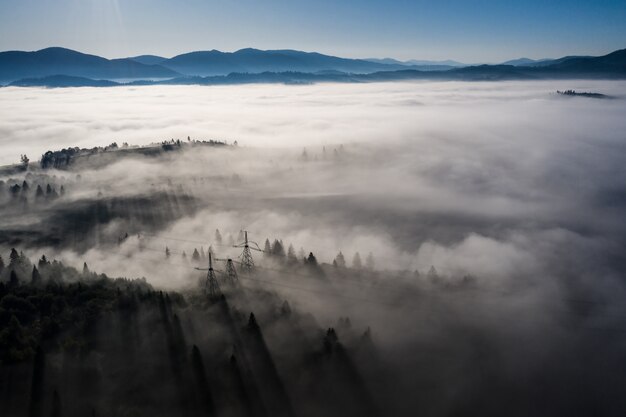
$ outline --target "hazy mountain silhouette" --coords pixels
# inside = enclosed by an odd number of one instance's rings
[[[151,78],[169,78],[180,75],[171,70],[157,65],[147,65],[128,59],[116,59],[110,60],[97,56],[85,54],[65,48],[52,47],[33,52],[15,51],[0,52],[0,80],[8,82],[24,78],[43,77],[61,74],[71,76],[106,79]]]
[[[391,64],[409,66],[413,66],[424,67],[431,66],[450,67],[448,68],[467,66],[467,64],[452,60],[442,60],[438,61],[428,60],[418,60],[414,59],[405,61],[402,61],[391,58],[385,58],[381,59],[375,58],[368,58],[365,60],[372,62],[386,64]]]
[[[312,52],[306,52],[291,50],[269,50],[265,51],[251,48],[247,48],[232,52],[222,52],[217,50],[193,52],[176,56],[161,63],[165,67],[187,75],[207,76],[212,75],[226,75],[233,72],[251,73],[292,71],[305,72],[314,72],[330,70],[354,73],[369,73],[384,70],[402,69],[406,67],[401,64],[390,64],[371,62],[366,60],[341,58]]]
[[[166,62],[167,58],[159,56],[153,55],[139,55],[141,56],[129,57],[128,59],[147,65],[157,65],[162,64],[165,60]]]
[[[548,58],[536,60],[525,58],[520,58],[506,61],[500,64],[502,65],[525,66],[548,65],[553,59]]]
[[[548,65],[543,68],[552,71],[558,71],[572,73],[581,73],[592,74],[605,73],[624,74],[626,71],[626,49],[622,49],[600,57],[568,57],[553,61]]]
[[[129,83],[133,85],[175,84],[190,85],[242,84],[249,83],[277,83],[296,84],[322,82],[359,82],[413,80],[464,80],[469,81],[492,80],[559,79],[583,78],[594,79],[626,79],[626,48],[601,57],[566,57],[554,60],[544,61],[529,65],[478,65],[441,70],[437,69],[422,70],[414,66],[374,63],[363,60],[345,59],[318,54],[295,51],[265,51],[247,49],[231,53],[217,51],[197,52],[177,56],[163,61],[161,65],[145,65],[131,60],[108,60],[71,51],[61,54],[60,61],[48,60],[50,67],[26,68],[25,72],[55,73],[39,77],[28,75],[11,84],[17,86],[41,86],[54,87],[77,86],[108,86],[121,84],[94,79],[143,78]],[[137,75],[147,69],[156,72],[168,71],[174,75],[162,80],[150,80],[158,76]],[[0,53],[0,73],[12,70],[15,75],[20,68],[10,66],[2,57],[12,53]],[[81,66],[73,59],[82,60],[85,56],[101,65]],[[71,69],[75,73],[65,74],[58,71],[62,67]],[[116,73],[116,77],[86,74],[99,73]],[[65,56],[73,58],[69,63],[62,62]],[[111,69],[112,64],[121,65],[121,69]],[[136,59],[158,59],[153,56],[149,58],[143,56]],[[77,76],[82,71],[87,75]],[[181,76],[175,70],[186,75]]]

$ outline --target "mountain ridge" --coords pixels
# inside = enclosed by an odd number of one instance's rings
[[[48,48],[35,52],[10,51],[0,53],[0,79],[13,86],[96,86],[129,85],[128,81],[136,80],[136,85],[157,84],[208,84],[268,82],[303,83],[328,81],[357,82],[415,79],[456,80],[564,79],[571,78],[608,79],[626,79],[626,48],[599,57],[571,56],[545,61],[517,61],[523,65],[487,64],[459,67],[424,67],[395,64],[374,63],[369,61],[336,57],[316,53],[291,50],[261,50],[249,48],[227,53],[216,50],[191,52],[170,58],[165,58],[153,55],[143,55],[133,58],[107,59],[62,48]],[[17,57],[18,64],[13,66],[10,57]],[[6,79],[6,74],[12,72],[13,78]],[[145,63],[161,61],[158,65]],[[105,81],[117,81],[107,85]]]
[[[25,78],[42,77],[63,74],[61,75],[106,79],[159,78],[169,78],[181,75],[176,72],[158,65],[147,65],[125,58],[111,60],[94,55],[87,54],[61,47],[52,47],[32,52],[20,51],[14,51],[0,52],[0,80],[5,82]]]

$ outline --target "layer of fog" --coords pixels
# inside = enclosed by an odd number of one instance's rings
[[[341,249],[349,265],[354,253],[373,254],[376,263],[375,284],[368,286],[369,273],[349,272],[355,280],[330,283],[337,292],[328,296],[329,284],[282,273],[272,279],[285,286],[268,285],[305,311],[311,312],[326,326],[336,317],[349,315],[357,327],[372,326],[377,343],[406,369],[407,388],[421,378],[432,383],[453,376],[452,390],[471,383],[478,345],[493,353],[486,370],[505,378],[533,381],[546,370],[554,383],[577,355],[590,354],[622,358],[624,315],[626,176],[626,101],[557,96],[551,92],[568,88],[626,96],[624,82],[563,82],[459,83],[400,83],[356,85],[116,88],[112,89],[0,89],[0,135],[3,162],[13,161],[21,153],[32,155],[66,146],[92,146],[118,142],[143,143],[178,137],[237,140],[241,146],[227,149],[208,148],[152,159],[123,160],[101,169],[81,171],[81,180],[68,188],[68,199],[103,198],[179,190],[198,199],[199,210],[149,234],[122,220],[98,229],[99,245],[78,251],[56,248],[23,248],[34,257],[43,252],[80,267],[85,260],[91,269],[115,276],[144,277],[160,288],[185,288],[204,276],[180,255],[212,244],[218,257],[236,257],[241,249],[215,245],[215,228],[220,230],[226,243],[244,228],[262,247],[265,237],[315,254],[320,262],[330,263]],[[584,369],[590,381],[604,381],[605,368]],[[432,264],[441,274],[436,285],[425,275]],[[455,291],[467,275],[473,276],[469,290]],[[126,230],[132,235],[120,245],[115,242]],[[173,252],[165,261],[165,246]],[[263,266],[262,254],[253,253]],[[573,353],[562,357],[564,347]]]
[[[305,86],[264,85],[200,87],[195,86],[43,89],[35,88],[0,88],[0,164],[18,162],[20,154],[27,154],[34,160],[47,150],[72,146],[91,147],[116,142],[144,143],[173,138],[215,138],[239,142],[247,146],[290,146],[404,139],[417,140],[422,137],[455,140],[468,131],[480,133],[482,140],[495,139],[497,144],[505,133],[523,139],[546,135],[564,137],[572,131],[580,135],[592,133],[593,126],[611,126],[611,121],[623,113],[623,100],[606,101],[566,100],[554,94],[555,90],[571,88],[581,91],[593,91],[623,97],[626,86],[621,82],[571,81],[544,81],[540,82],[472,83],[453,82],[435,83],[324,84]],[[471,147],[473,138],[462,138]]]
[[[539,274],[556,263],[578,264],[592,258],[581,268],[621,266],[623,245],[624,141],[626,100],[596,100],[558,96],[552,91],[567,88],[625,96],[626,84],[618,82],[570,81],[565,82],[445,83],[389,83],[354,85],[199,87],[164,87],[50,90],[9,88],[0,90],[2,157],[5,162],[24,152],[32,155],[70,145],[87,146],[104,145],[113,141],[142,143],[175,137],[213,138],[239,140],[238,150],[194,152],[164,161],[124,161],[92,173],[85,173],[84,197],[104,189],[108,195],[135,194],[158,188],[170,177],[207,203],[207,209],[173,224],[151,245],[190,253],[198,245],[165,239],[181,235],[210,245],[215,228],[234,235],[244,227],[258,240],[278,238],[315,253],[321,261],[330,263],[340,249],[350,259],[354,252],[374,253],[379,268],[426,271],[432,264],[441,271],[492,278]],[[152,275],[157,284],[179,285],[139,265],[135,268],[91,253],[93,266],[111,274]],[[219,184],[194,186],[190,179],[235,175],[244,179],[240,189],[223,189]],[[123,226],[110,225],[107,238],[113,239]],[[302,148],[307,147],[308,162],[301,161]]]

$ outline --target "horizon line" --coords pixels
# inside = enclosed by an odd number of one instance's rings
[[[375,57],[349,57],[316,51],[309,51],[291,48],[275,49],[262,49],[249,46],[233,50],[207,49],[201,49],[184,52],[169,56],[153,53],[143,53],[124,56],[113,57],[90,52],[86,52],[68,47],[55,45],[33,50],[17,49],[11,49],[0,51],[0,53],[13,52],[20,52],[33,53],[48,49],[63,49],[72,51],[87,55],[97,56],[109,60],[134,58],[141,56],[154,56],[166,59],[170,59],[182,55],[201,52],[207,52],[234,53],[245,50],[255,50],[265,52],[271,52],[292,51],[316,54],[346,59],[361,60],[369,60],[374,59],[381,60],[390,59],[395,60],[401,63],[406,63],[413,60],[420,61],[430,61],[434,62],[453,61],[467,66],[487,64],[498,64],[512,60],[523,59],[530,59],[534,61],[557,59],[573,56],[583,56],[600,57],[618,51],[626,49],[626,45],[624,48],[614,49],[599,55],[570,53],[557,57],[530,58],[529,56],[519,56],[501,61],[481,61],[469,63],[457,60],[453,58],[437,59],[420,58],[400,59],[387,56],[381,58]]]

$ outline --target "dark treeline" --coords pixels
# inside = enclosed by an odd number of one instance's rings
[[[192,140],[189,136],[186,141],[178,139],[172,139],[155,144],[146,146],[132,146],[125,142],[120,147],[116,141],[105,147],[82,148],[76,147],[65,148],[55,151],[48,151],[43,154],[39,162],[41,168],[45,169],[50,168],[63,169],[75,164],[81,160],[87,161],[93,167],[109,154],[115,151],[115,158],[120,158],[126,156],[158,156],[165,152],[179,150],[189,147],[198,146],[226,146],[225,142],[214,140]]]
[[[19,251],[12,249],[9,261],[2,267],[0,289],[0,406],[3,416],[79,416],[92,415],[115,416],[141,415],[164,416],[378,416],[378,408],[361,375],[360,366],[371,367],[375,350],[367,333],[362,337],[341,319],[337,328],[322,329],[310,315],[300,313],[273,293],[262,290],[245,290],[240,286],[225,289],[221,296],[209,297],[200,290],[181,293],[156,291],[144,280],[114,279],[90,271],[86,263],[81,271],[43,257],[34,265]],[[358,359],[367,354],[368,362]]]
[[[68,184],[66,178],[62,178],[55,176],[51,176],[44,174],[36,174],[28,173],[22,178],[8,178],[5,180],[0,180],[0,209],[6,209],[17,208],[21,210],[27,208],[30,204],[41,205],[59,198],[65,196]]]

